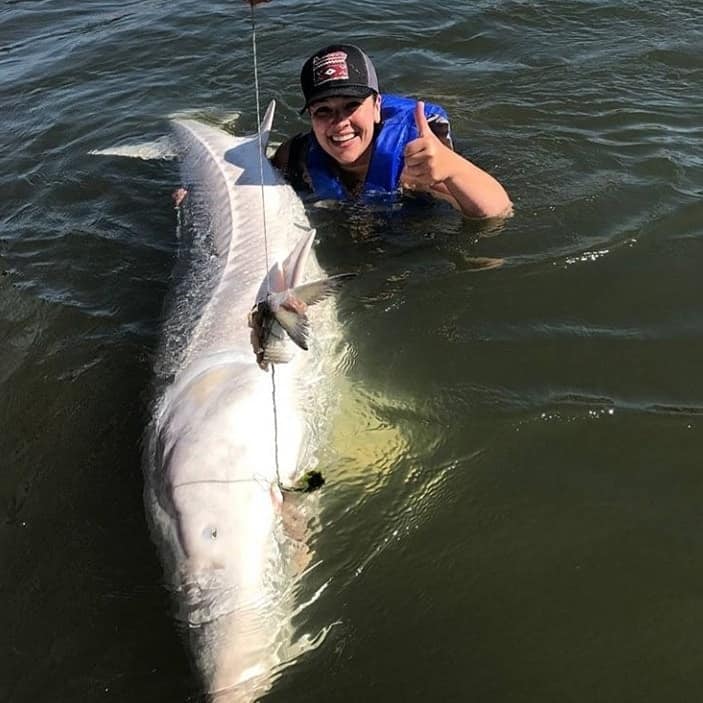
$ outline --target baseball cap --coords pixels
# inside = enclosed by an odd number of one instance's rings
[[[359,47],[348,44],[333,44],[320,50],[306,61],[301,71],[300,80],[305,100],[305,104],[300,112],[304,112],[312,102],[334,96],[366,97],[374,93],[379,93],[378,81],[375,69],[370,59]]]

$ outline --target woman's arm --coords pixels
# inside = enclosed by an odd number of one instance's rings
[[[441,199],[446,200],[467,217],[477,218],[508,217],[512,212],[512,203],[504,188],[496,179],[446,146],[433,132],[424,113],[424,103],[418,100],[415,116],[420,136],[405,146],[405,166],[401,176],[401,184],[407,189],[426,191]]]

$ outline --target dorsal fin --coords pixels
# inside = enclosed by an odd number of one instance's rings
[[[261,124],[260,130],[262,146],[265,149],[268,143],[275,111],[276,104],[275,100],[271,100],[268,106]]]

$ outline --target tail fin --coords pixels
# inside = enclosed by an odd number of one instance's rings
[[[172,139],[168,136],[164,136],[149,142],[133,143],[127,143],[117,146],[110,147],[102,149],[94,149],[88,152],[90,156],[113,156],[133,158],[144,160],[172,160],[178,157],[178,150]]]

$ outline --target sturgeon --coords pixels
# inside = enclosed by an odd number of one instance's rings
[[[299,198],[273,169],[262,151],[269,137],[275,103],[270,104],[260,133],[240,138],[191,119],[171,121],[187,195],[182,213],[180,250],[175,287],[157,361],[157,380],[161,378],[145,440],[145,504],[152,535],[161,555],[166,583],[173,595],[175,615],[187,637],[197,673],[212,700],[249,701],[264,693],[296,647],[292,637],[296,556],[283,525],[284,500],[277,486],[294,483],[311,449],[309,412],[316,378],[321,372],[320,349],[285,355],[289,362],[275,365],[278,453],[278,476],[276,469],[271,373],[259,368],[247,316],[264,291],[282,277],[296,285],[306,272],[319,277],[321,272],[311,248],[314,235]],[[327,302],[319,314],[327,320],[326,349],[335,349],[334,311]]]

